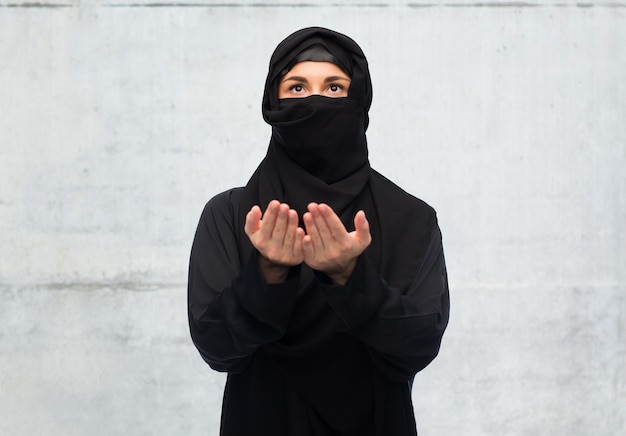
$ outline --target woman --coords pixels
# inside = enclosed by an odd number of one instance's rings
[[[369,167],[365,130],[373,92],[366,59],[356,43],[344,35],[322,28],[308,28],[295,32],[278,45],[271,59],[262,106],[264,119],[273,127],[268,153],[244,188],[235,188],[211,198],[202,213],[193,244],[189,272],[189,320],[192,339],[206,362],[215,370],[228,372],[222,414],[221,435],[351,435],[417,435],[411,399],[413,376],[436,357],[449,314],[448,286],[440,233],[433,208],[405,192]]]

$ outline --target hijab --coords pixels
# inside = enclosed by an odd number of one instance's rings
[[[370,176],[367,147],[365,132],[368,122],[367,112],[371,104],[372,88],[366,59],[358,45],[346,36],[323,28],[307,28],[296,32],[280,43],[271,58],[263,96],[262,111],[265,121],[272,126],[272,134],[267,154],[248,184],[247,200],[259,200],[259,205],[262,209],[274,198],[285,201],[302,216],[306,211],[307,204],[312,201],[328,203],[340,216],[365,187]],[[352,81],[346,98],[333,98],[316,95],[297,99],[278,99],[278,90],[280,81],[286,70],[294,65],[294,61],[314,48],[321,48],[329,54],[346,73],[350,73]]]
[[[272,132],[267,154],[245,187],[239,204],[239,215],[242,223],[253,204],[264,209],[273,198],[286,203],[298,212],[301,224],[308,202],[323,202],[331,206],[349,231],[353,230],[353,218],[358,210],[364,210],[370,224],[372,242],[364,254],[375,265],[384,280],[391,285],[406,287],[414,275],[428,239],[420,222],[424,217],[412,216],[410,204],[415,200],[369,167],[366,133],[369,121],[368,113],[372,100],[372,87],[367,61],[360,47],[351,38],[328,29],[312,27],[297,31],[278,44],[271,58],[262,103],[262,113]],[[352,434],[369,435],[373,428],[374,369],[365,346],[341,330],[341,322],[321,292],[319,275],[302,264],[300,272],[298,296],[291,320],[284,337],[276,343],[265,346],[263,350],[281,369],[292,388],[306,401],[310,425],[324,434]],[[333,98],[315,95],[297,99],[278,99],[278,89],[281,78],[296,62],[321,57],[340,66],[352,78],[347,97]],[[254,249],[242,229],[238,229],[242,265],[248,261]],[[350,398],[350,404],[345,404],[345,398]]]

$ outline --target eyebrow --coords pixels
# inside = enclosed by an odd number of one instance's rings
[[[308,83],[308,81],[305,77],[301,76],[293,76],[283,79],[283,82],[290,81],[296,81],[306,83]],[[330,76],[324,79],[325,84],[326,83],[335,81],[340,80],[349,81],[350,79],[340,76]]]

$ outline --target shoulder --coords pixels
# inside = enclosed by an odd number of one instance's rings
[[[225,222],[232,223],[236,216],[236,211],[238,210],[238,206],[244,187],[236,187],[220,193],[211,198],[205,205],[202,215],[202,220],[206,222],[221,223]]]
[[[385,202],[385,210],[387,213],[392,212],[400,218],[410,219],[413,221],[417,220],[431,228],[437,224],[436,210],[424,201],[407,192],[381,174],[372,169],[372,176],[370,180],[370,184],[373,194]]]
[[[211,198],[205,205],[205,210],[211,210],[231,207],[238,204],[240,198],[244,188],[242,187],[235,187],[220,193]]]

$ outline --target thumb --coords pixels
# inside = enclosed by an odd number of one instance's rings
[[[361,210],[356,213],[354,220],[355,230],[355,236],[357,241],[368,244],[371,242],[371,238],[370,229],[369,223],[365,215],[364,211]]]
[[[261,218],[262,214],[260,209],[258,205],[254,205],[250,210],[246,216],[246,218],[244,230],[247,235],[250,236],[257,232],[260,228],[261,224]]]

